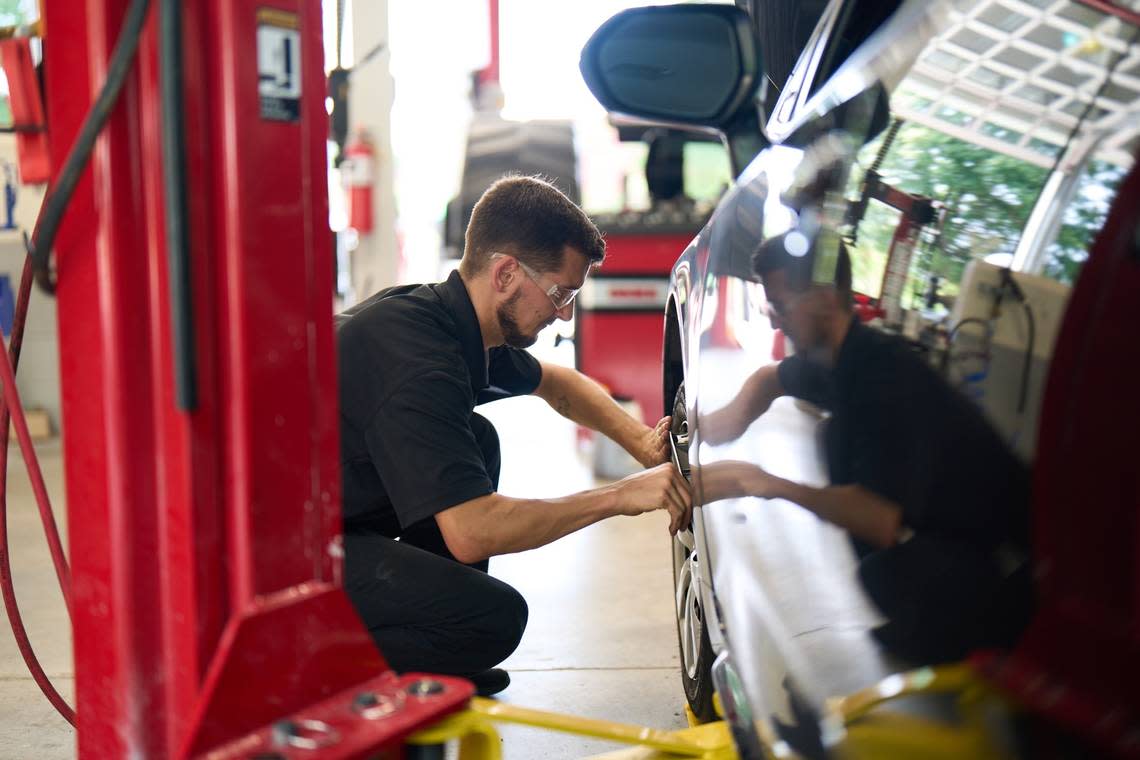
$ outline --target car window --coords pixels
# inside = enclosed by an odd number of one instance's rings
[[[796,111],[796,105],[800,101],[807,77],[822,50],[821,46],[836,12],[836,5],[832,4],[821,17],[819,22],[800,55],[786,82],[778,83],[773,80],[769,98],[776,101],[771,110],[773,120],[782,123],[790,122]]]
[[[834,0],[822,13],[785,85],[774,88],[779,92],[778,99],[771,111],[774,119],[781,123],[790,123],[796,116],[799,110],[831,77],[860,45],[887,21],[902,3],[898,0],[859,2],[851,0]]]
[[[811,75],[809,86],[802,95],[803,103],[818,91],[861,44],[886,22],[902,3],[897,0],[874,0],[870,2],[845,2],[838,8],[836,20],[819,53],[818,63]]]
[[[792,82],[792,73],[802,52],[813,38],[818,22],[829,2],[825,0],[738,0],[737,4],[748,12],[763,54],[765,75],[768,80],[769,95],[765,105],[765,120],[773,115],[786,86]]]

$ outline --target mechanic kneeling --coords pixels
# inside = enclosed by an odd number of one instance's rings
[[[501,690],[510,682],[507,673],[494,667],[517,647],[527,621],[527,604],[516,590],[486,573],[489,556],[539,547],[607,517],[667,509],[672,533],[690,521],[688,484],[668,461],[668,417],[652,429],[624,411],[598,384],[571,369],[538,362],[525,350],[547,324],[572,318],[574,297],[591,269],[604,258],[604,240],[589,218],[555,187],[534,177],[507,177],[489,188],[473,209],[460,268],[443,283],[392,288],[370,298],[338,319],[346,592],[393,669],[468,676],[484,696]],[[498,435],[489,421],[472,410],[478,404],[522,394],[536,394],[569,419],[609,436],[649,469],[602,488],[555,499],[513,498],[497,493],[500,459]]]
[[[831,486],[818,489],[778,478],[749,463],[718,463],[702,476],[717,493],[786,499],[847,530],[860,557],[859,575],[865,590],[889,620],[873,633],[892,653],[919,663],[955,661],[976,648],[1011,646],[1029,620],[1032,606],[1028,556],[1029,473],[972,402],[949,385],[905,340],[862,325],[852,314],[850,260],[840,241],[832,275],[822,283],[813,280],[814,254],[791,256],[780,236],[764,242],[752,262],[764,285],[773,323],[795,343],[797,355],[755,371],[732,402],[701,420],[705,441],[714,444],[735,439],[780,396],[800,397],[832,413],[823,432]]]

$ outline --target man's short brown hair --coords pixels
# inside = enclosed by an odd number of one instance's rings
[[[789,285],[796,291],[802,291],[817,281],[814,269],[819,252],[816,245],[801,255],[794,255],[789,250],[788,239],[790,235],[803,233],[793,232],[772,237],[761,243],[753,255],[752,262],[754,272],[763,279],[770,273],[779,270],[784,271]],[[837,249],[833,248],[835,256],[833,275],[828,278],[840,296],[841,302],[849,306],[852,302],[852,273],[850,257],[845,243],[839,237],[827,238]]]
[[[500,178],[485,191],[474,207],[466,232],[464,255],[460,267],[465,276],[477,274],[485,269],[492,253],[505,253],[516,257],[540,272],[553,272],[561,268],[564,248],[569,246],[582,253],[594,265],[604,260],[605,244],[600,232],[587,215],[572,201],[552,184],[538,177],[513,175]]]

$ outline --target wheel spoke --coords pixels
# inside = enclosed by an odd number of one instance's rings
[[[692,583],[692,571],[690,562],[687,558],[683,560],[678,573],[675,592],[675,613],[679,619],[684,619],[686,615],[686,609],[688,601],[688,591]]]
[[[691,679],[694,671],[693,662],[693,651],[691,627],[686,619],[680,622],[682,661],[682,666]]]
[[[690,679],[696,678],[697,672],[703,622],[700,613],[699,589],[696,580],[695,567],[697,561],[695,555],[691,554],[683,560],[678,570],[675,603],[680,638],[682,663],[686,673]]]
[[[701,638],[701,621],[698,612],[698,604],[696,596],[696,589],[695,584],[691,587],[691,597],[689,602],[688,615],[688,622],[690,630],[690,657],[689,662],[690,676],[695,678],[699,654],[699,650]]]

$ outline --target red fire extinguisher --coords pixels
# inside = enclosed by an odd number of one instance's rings
[[[341,166],[342,180],[348,195],[348,225],[362,235],[371,233],[373,229],[373,189],[376,171],[376,154],[373,142],[366,130],[361,128],[356,130],[344,151],[345,159]]]

